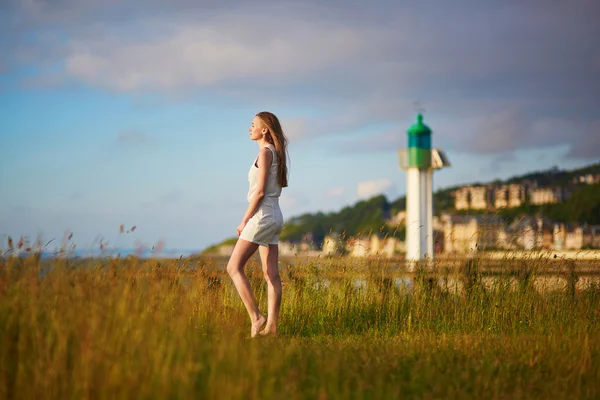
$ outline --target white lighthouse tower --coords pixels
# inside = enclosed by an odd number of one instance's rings
[[[426,260],[432,260],[434,256],[433,237],[433,170],[449,166],[450,164],[442,150],[431,148],[431,129],[424,124],[422,114],[418,114],[416,123],[408,129],[408,149],[399,149],[400,168],[406,171],[406,261],[411,268],[420,262]]]

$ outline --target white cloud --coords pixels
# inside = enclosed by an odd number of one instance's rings
[[[310,135],[310,130],[309,132],[308,127],[307,118],[298,117],[296,118],[289,118],[282,120],[282,127],[288,139],[293,140],[301,139],[306,137]]]
[[[161,24],[162,33],[148,36],[123,38],[122,32],[106,29],[103,36],[96,36],[79,38],[71,42],[71,49],[65,61],[66,69],[68,74],[86,83],[115,90],[126,91],[145,89],[164,91],[184,90],[190,87],[199,87],[257,79],[276,80],[281,77],[297,78],[357,59],[368,47],[368,37],[349,26],[338,25],[315,21],[310,24],[290,16],[274,19],[268,24],[252,24],[247,21],[263,17],[255,12],[232,13],[225,17],[215,18],[200,24],[194,23],[184,24],[166,28]],[[153,24],[148,22],[146,27],[141,26],[142,31],[150,31]]]
[[[367,181],[359,182],[357,188],[357,197],[360,199],[365,199],[381,194],[385,192],[393,187],[393,182],[389,179],[383,178]]]
[[[571,158],[586,159],[596,158],[600,156],[600,147],[597,142],[600,138],[600,119],[581,119],[550,117],[533,118],[522,111],[515,109],[505,109],[497,112],[485,113],[480,116],[466,118],[439,126],[433,126],[435,142],[434,147],[439,146],[438,138],[442,139],[442,145],[448,144],[455,149],[471,153],[497,155],[495,162],[499,160],[509,160],[513,151],[529,149],[551,148],[566,144],[569,149],[567,156]],[[438,136],[435,131],[439,128],[444,134]]]
[[[250,4],[234,0],[220,2],[173,0],[167,9],[161,0],[148,0],[141,9],[134,1],[66,0],[25,0],[0,7],[0,23],[8,21],[6,39],[0,45],[6,60],[0,69],[24,65],[37,72],[24,78],[29,85],[59,85],[74,80],[108,90],[128,92],[153,91],[162,95],[191,93],[296,107],[300,114],[283,122],[288,135],[295,140],[330,134],[353,132],[379,124],[398,124],[404,133],[406,120],[414,115],[413,101],[421,99],[428,113],[450,115],[461,124],[452,141],[470,152],[501,153],[528,146],[548,146],[580,142],[595,144],[585,133],[572,133],[578,137],[538,132],[538,119],[559,118],[588,119],[597,114],[599,45],[588,40],[600,33],[595,17],[600,6],[596,0],[577,0],[579,5],[511,1],[449,7],[441,14],[431,14],[428,7],[374,0],[367,10],[360,3],[333,0],[326,3],[292,1],[283,3],[267,0]],[[381,136],[379,142],[371,140],[366,146],[376,150],[395,145],[393,136]],[[573,157],[594,155],[587,145],[577,144],[569,154]],[[309,106],[319,111],[315,116],[301,115]],[[268,23],[261,24],[264,9],[269,9]],[[348,152],[363,142],[349,143]]]

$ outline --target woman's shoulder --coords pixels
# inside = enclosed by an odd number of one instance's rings
[[[259,150],[258,157],[259,158],[263,158],[267,160],[268,162],[272,162],[273,158],[273,152],[266,146]]]
[[[276,152],[276,149],[274,145],[269,143],[267,143],[263,148],[262,150],[274,152]]]
[[[265,155],[272,154],[272,152],[269,148],[268,146],[265,146],[259,150],[259,155]]]

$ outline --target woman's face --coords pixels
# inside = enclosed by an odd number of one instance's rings
[[[258,140],[263,138],[265,133],[266,133],[266,129],[261,119],[257,116],[255,116],[249,129],[250,135],[250,139],[253,140]]]

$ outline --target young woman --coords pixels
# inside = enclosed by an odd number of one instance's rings
[[[281,302],[282,288],[278,267],[278,241],[283,225],[283,218],[278,201],[283,187],[287,187],[287,141],[277,117],[269,112],[260,112],[255,116],[249,129],[250,139],[256,141],[259,147],[259,153],[249,172],[248,207],[237,230],[239,238],[229,259],[227,270],[246,308],[251,320],[251,336],[277,334],[277,324]],[[268,287],[268,311],[267,318],[260,312],[249,281],[244,272],[244,266],[258,248],[263,271]]]

